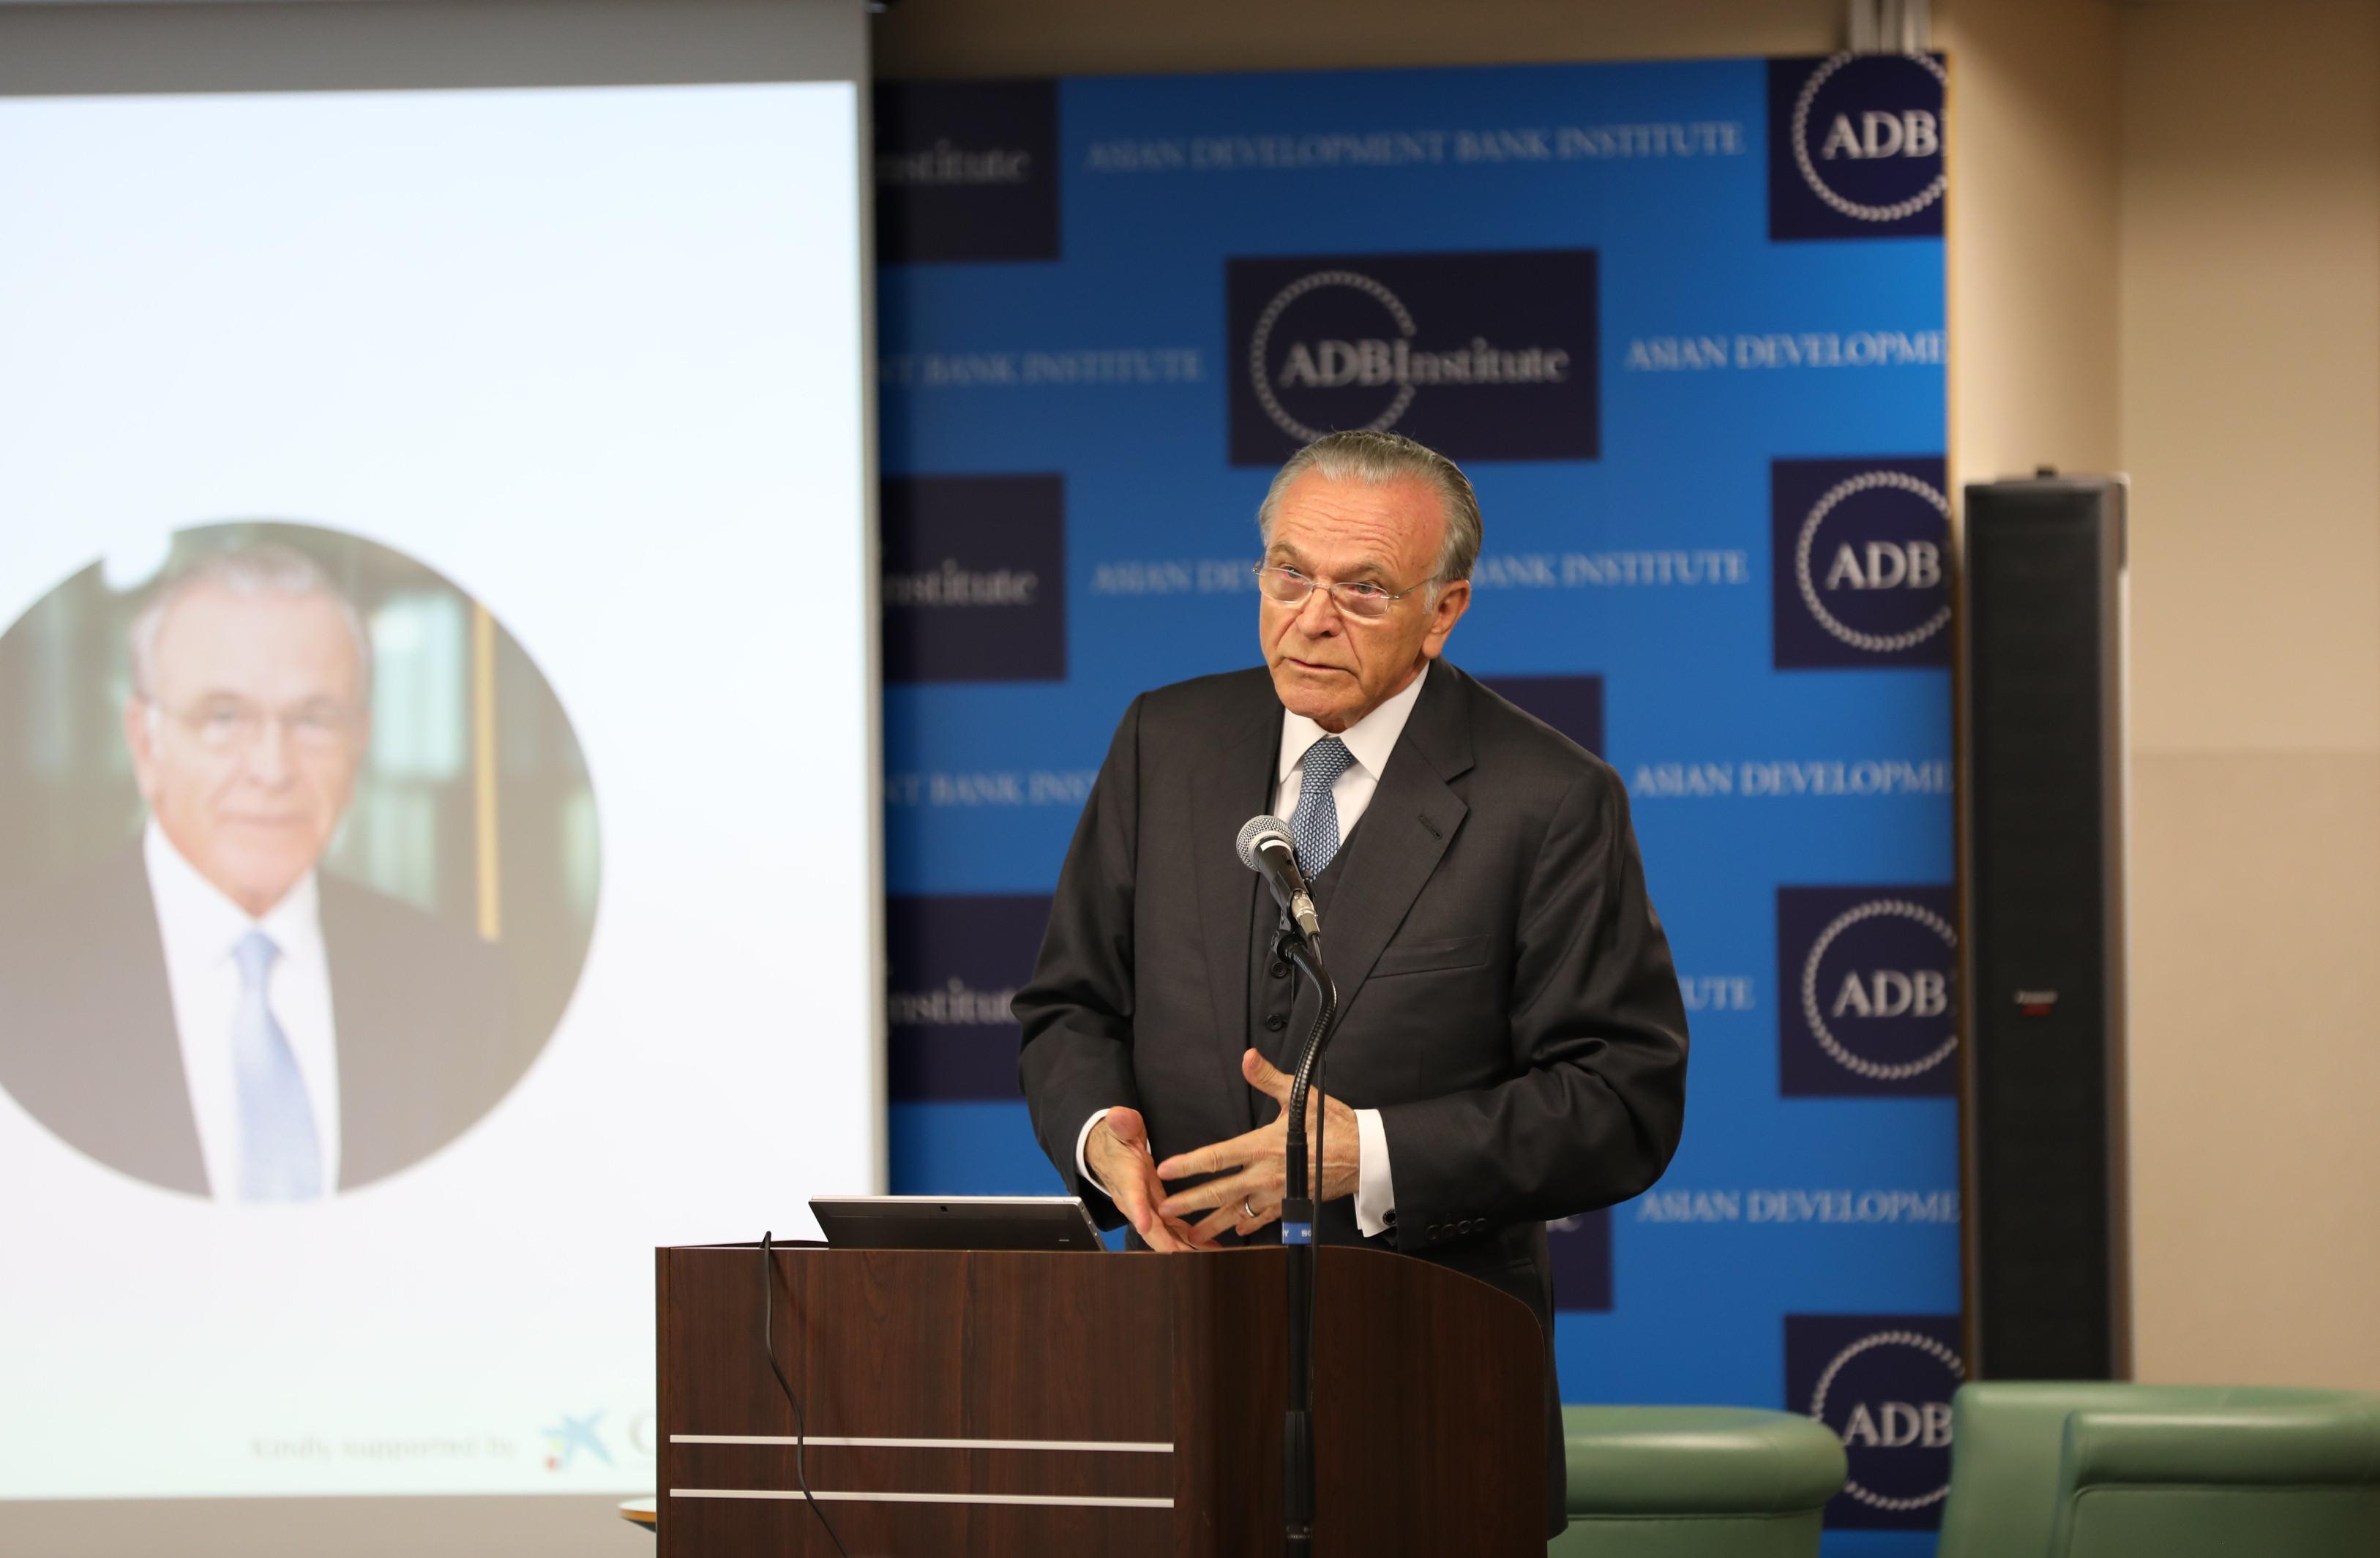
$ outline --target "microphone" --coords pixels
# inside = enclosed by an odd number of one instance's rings
[[[1272,815],[1259,815],[1249,820],[1240,831],[1236,846],[1243,863],[1264,877],[1280,907],[1287,912],[1308,939],[1319,941],[1319,918],[1298,865],[1288,823]]]

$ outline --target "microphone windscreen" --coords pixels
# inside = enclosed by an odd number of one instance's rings
[[[1285,845],[1294,848],[1288,824],[1277,817],[1267,814],[1251,818],[1240,831],[1237,842],[1238,853],[1244,864],[1253,870],[1257,869],[1256,853],[1259,841],[1269,835],[1277,835]]]

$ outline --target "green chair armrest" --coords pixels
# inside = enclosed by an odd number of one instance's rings
[[[2206,1411],[2087,1410],[2075,1412],[2066,1424],[2060,1497],[2090,1485],[2115,1483],[2252,1485],[2380,1485],[2380,1398],[2343,1397],[2292,1406],[2227,1406]]]
[[[1665,1406],[1565,1406],[1568,1508],[1575,1515],[1670,1514],[1770,1514],[1817,1509],[1841,1489],[1848,1464],[1840,1441],[1827,1426],[1801,1415],[1753,1408]]]

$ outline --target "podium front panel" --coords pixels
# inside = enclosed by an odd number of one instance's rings
[[[769,1290],[777,1361],[803,1409],[800,1474],[853,1554],[1167,1554],[1194,1558],[1272,1550],[1280,1541],[1281,1415],[1286,1397],[1282,1251],[1259,1249],[1194,1256],[835,1250],[801,1246],[772,1251]],[[1524,1306],[1468,1278],[1401,1257],[1334,1248],[1321,1251],[1317,1336],[1318,1544],[1321,1552],[1542,1552],[1542,1335]],[[794,1412],[762,1353],[762,1257],[750,1245],[659,1250],[661,1558],[754,1552],[832,1554],[796,1473]]]

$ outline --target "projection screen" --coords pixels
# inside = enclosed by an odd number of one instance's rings
[[[0,11],[0,1550],[492,1551],[649,1540],[602,1517],[596,1501],[653,1491],[652,1247],[808,1234],[808,1193],[882,1188],[880,854],[859,5],[303,5]]]

